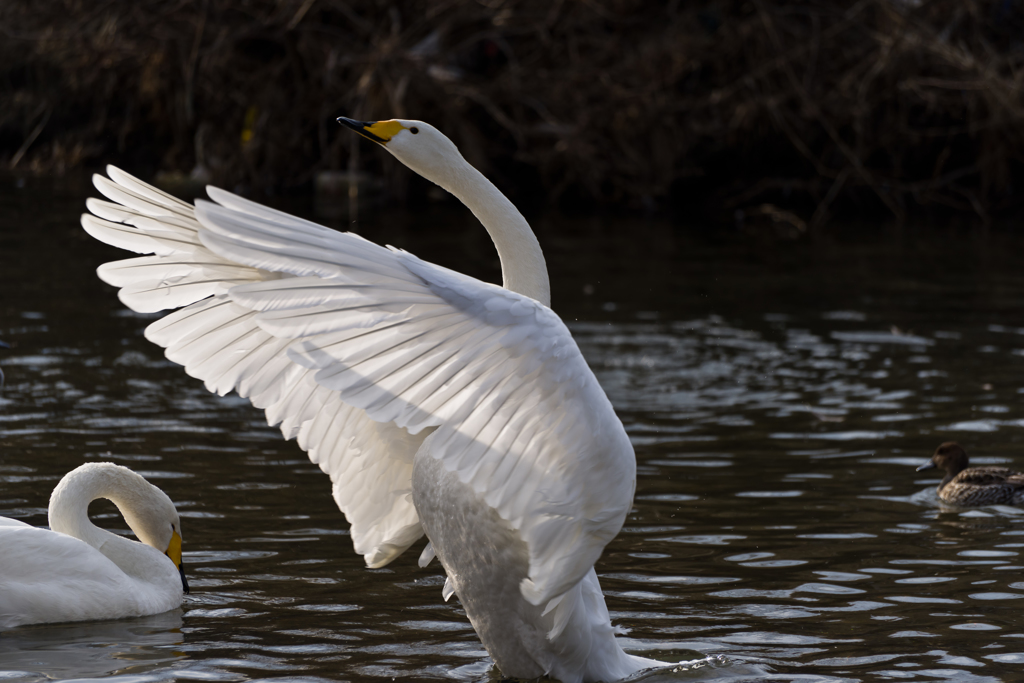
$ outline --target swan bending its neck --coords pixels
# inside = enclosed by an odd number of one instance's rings
[[[51,494],[48,511],[50,530],[80,539],[109,557],[132,553],[138,547],[134,542],[94,525],[88,515],[89,503],[103,497],[113,502],[140,541],[167,554],[181,573],[183,588],[187,594],[188,588],[182,568],[180,522],[172,502],[161,490],[130,469],[109,463],[91,463],[79,467],[66,475]]]
[[[188,589],[181,563],[180,519],[168,496],[130,469],[108,463],[89,463],[74,470],[63,478],[51,495],[49,507],[50,531],[0,517],[0,629],[26,624],[122,618],[160,613],[177,607]],[[142,543],[137,542],[97,527],[88,518],[88,504],[99,497],[112,500]]]

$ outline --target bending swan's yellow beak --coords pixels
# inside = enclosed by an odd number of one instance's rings
[[[341,124],[351,129],[362,136],[372,141],[385,145],[397,134],[406,128],[395,120],[390,120],[374,122],[363,122],[343,117],[338,117],[337,121]]]
[[[189,586],[184,571],[182,561],[182,540],[180,535],[177,531],[173,531],[169,545],[165,553],[172,561],[178,569],[180,575],[184,593],[189,595]]]

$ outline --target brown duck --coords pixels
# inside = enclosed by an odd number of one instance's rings
[[[1024,474],[1000,467],[968,467],[968,456],[962,447],[954,442],[945,442],[939,446],[929,461],[917,468],[918,471],[934,468],[945,469],[946,475],[937,488],[939,499],[949,504],[966,507],[1002,504],[1024,504]]]

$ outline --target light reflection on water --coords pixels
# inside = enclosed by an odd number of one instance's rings
[[[957,438],[980,464],[1017,463],[1024,423],[1017,407],[1024,384],[1024,284],[1005,246],[898,243],[837,247],[775,244],[756,254],[742,248],[676,242],[660,228],[640,225],[624,230],[630,239],[547,238],[557,309],[563,314],[622,417],[638,453],[636,507],[597,567],[616,623],[628,628],[631,649],[672,662],[724,655],[691,670],[659,675],[668,680],[742,679],[753,665],[757,680],[806,681],[912,680],[1017,681],[1024,656],[1023,510],[1003,506],[966,511],[945,508],[933,494],[936,478],[914,472],[940,441]],[[417,547],[385,569],[367,570],[353,551],[326,477],[241,398],[212,396],[140,336],[150,317],[127,313],[92,273],[98,263],[122,256],[82,236],[76,227],[85,187],[65,190],[40,214],[38,193],[0,189],[0,337],[15,347],[0,353],[7,384],[0,397],[0,514],[43,525],[49,493],[62,474],[86,460],[109,460],[130,466],[153,480],[176,501],[185,525],[185,560],[193,590],[182,610],[138,620],[18,629],[0,637],[0,678],[35,680],[111,676],[117,681],[287,679],[300,680],[376,679],[482,680],[495,674],[456,600],[444,603],[440,569],[416,567]],[[408,228],[380,228],[381,239],[493,279],[494,260],[472,224],[441,211],[415,220],[448,220],[442,241]],[[123,526],[113,507],[101,501],[91,508],[99,523]]]

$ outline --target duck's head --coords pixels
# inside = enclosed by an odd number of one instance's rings
[[[177,568],[181,577],[183,591],[187,594],[189,590],[182,563],[182,541],[180,517],[169,497],[157,487],[146,482],[145,496],[140,496],[133,505],[118,506],[126,521],[141,542],[155,548],[169,557]]]
[[[968,467],[968,456],[962,447],[955,442],[943,442],[936,450],[932,456],[928,461],[916,469],[919,471],[935,468],[946,470],[948,476],[954,476],[961,471]]]
[[[395,119],[369,122],[340,117],[336,121],[362,136],[381,145],[406,166],[420,175],[449,190],[459,170],[468,166],[453,142],[432,126],[421,121]]]

